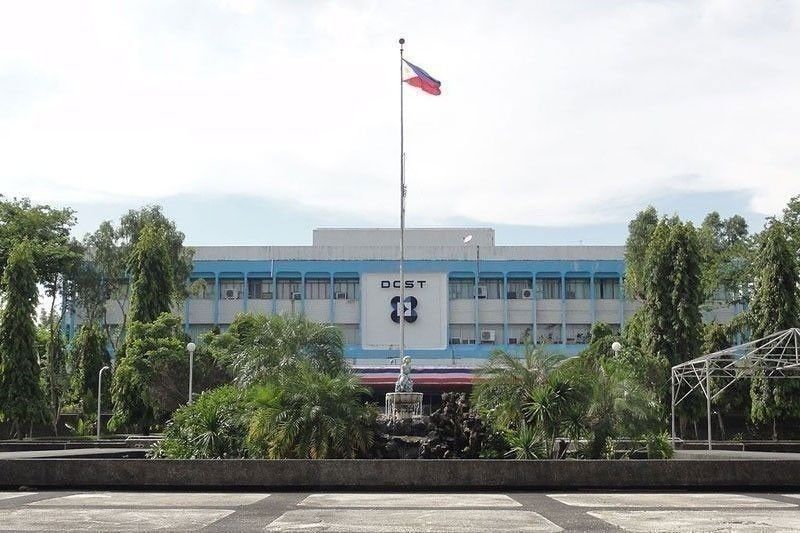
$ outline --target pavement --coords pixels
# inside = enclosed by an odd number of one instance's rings
[[[230,493],[86,491],[31,491],[0,492],[0,531],[198,531],[219,531],[432,532],[464,532],[655,531],[800,531],[800,493],[581,492],[367,493],[304,493],[282,492],[264,493],[242,492]]]

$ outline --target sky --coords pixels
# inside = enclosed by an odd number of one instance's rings
[[[498,244],[622,244],[629,219],[647,205],[697,221],[709,210],[744,215],[755,230],[800,192],[800,1],[481,1],[300,1],[196,0],[51,2],[0,0],[0,193],[78,209],[77,235],[95,230],[99,222],[145,204],[161,204],[194,244],[309,244],[314,226],[397,226],[399,215],[399,36],[406,39],[406,57],[443,82],[440,97],[405,86],[405,144],[409,226],[495,226]]]

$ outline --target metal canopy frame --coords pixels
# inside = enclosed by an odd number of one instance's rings
[[[706,399],[708,442],[708,449],[712,450],[711,433],[711,402],[740,379],[749,379],[757,375],[769,379],[800,379],[800,328],[791,328],[762,338],[698,357],[671,367],[671,432],[673,443],[676,439],[675,412],[676,406],[698,389],[702,392]],[[720,380],[722,384],[718,390],[711,393],[711,379]]]

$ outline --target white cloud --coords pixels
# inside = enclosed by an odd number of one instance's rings
[[[626,217],[616,206],[641,203],[654,195],[675,192],[752,190],[751,208],[761,213],[777,212],[791,195],[799,193],[800,75],[800,9],[797,2],[506,2],[266,2],[222,0],[214,2],[47,3],[7,2],[0,20],[0,101],[14,102],[11,111],[0,105],[0,183],[5,193],[31,195],[38,201],[103,201],[122,198],[152,199],[181,193],[258,195],[328,209],[353,211],[382,222],[395,211],[399,158],[397,37],[406,37],[408,57],[444,82],[441,98],[407,90],[406,139],[410,221],[423,225],[463,216],[489,223],[563,225],[615,222]]]

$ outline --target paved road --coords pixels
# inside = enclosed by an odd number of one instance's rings
[[[154,530],[195,531],[204,528],[209,531],[444,532],[527,531],[531,532],[590,531],[800,531],[800,494],[668,493],[611,493],[589,492],[553,493],[293,493],[81,492],[31,492],[0,492],[0,530],[25,531],[145,531]]]

